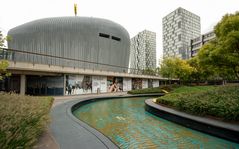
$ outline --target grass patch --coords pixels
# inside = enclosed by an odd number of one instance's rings
[[[179,110],[189,113],[202,116],[211,116],[221,118],[225,120],[231,120],[238,121],[239,119],[239,88],[238,84],[233,86],[222,86],[218,87],[210,86],[185,87],[181,87],[176,89],[170,93],[164,96],[160,97],[156,100],[157,102],[158,103],[171,106]]]
[[[0,148],[8,149],[19,148],[32,148],[34,144],[37,140],[39,136],[43,131],[46,127],[46,126],[49,121],[49,112],[54,98],[48,97],[41,97],[23,96],[15,94],[0,93],[0,131]]]

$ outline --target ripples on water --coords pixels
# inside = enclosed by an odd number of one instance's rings
[[[152,149],[159,148],[207,148],[212,149],[235,148],[239,148],[239,144],[228,141],[215,137],[196,131],[187,128],[170,122],[166,120],[157,117],[149,113],[144,110],[144,100],[148,98],[145,97],[135,98],[122,98],[109,100],[105,100],[88,104],[81,107],[74,112],[74,115],[83,121],[94,127],[110,138],[113,141],[121,148],[136,148],[134,149],[143,148],[154,148]]]

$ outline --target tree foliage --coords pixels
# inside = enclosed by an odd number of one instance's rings
[[[231,79],[235,78],[239,79],[239,14],[238,12],[234,14],[229,14],[225,15],[219,23],[215,26],[214,31],[216,35],[217,39],[204,45],[199,52],[198,56],[199,60],[199,64],[204,68],[209,68],[214,70],[218,75],[220,77],[224,79]]]
[[[194,70],[194,68],[190,66],[187,62],[187,61],[179,59],[180,58],[167,58],[163,60],[160,66],[160,72],[163,77],[166,77],[170,79],[175,78],[177,78],[181,80],[181,81],[185,81],[189,79],[190,76]]]
[[[164,58],[160,65],[160,74],[164,77],[171,79],[175,76],[175,64],[172,58],[166,58],[165,60]]]
[[[0,60],[0,80],[2,80],[6,77],[10,76],[11,75],[7,70],[8,65],[9,67],[8,61],[4,60]]]
[[[0,32],[0,48],[5,47],[4,43],[5,45],[5,41],[10,41],[12,38],[9,36],[4,37],[1,31]]]
[[[4,47],[5,38],[3,36],[2,32],[0,30],[0,48],[3,47]]]
[[[6,77],[10,76],[11,75],[7,70],[8,64],[9,66],[8,61],[4,60],[0,60],[0,80],[2,80]],[[5,40],[9,39],[9,37],[5,37],[4,39],[2,32],[0,30],[0,51],[1,49],[0,53],[2,50],[1,48],[4,47]]]
[[[147,75],[156,75],[156,70],[152,68],[145,68],[147,69],[143,69],[142,74]]]
[[[193,70],[190,76],[190,80],[198,82],[207,80],[208,78],[214,74],[214,73],[211,68],[210,70],[208,67],[203,67],[199,64],[199,60],[198,57],[193,57],[195,58],[192,58],[187,61],[190,66],[193,67]]]

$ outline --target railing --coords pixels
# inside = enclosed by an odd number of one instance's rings
[[[76,68],[89,69],[102,71],[106,71],[117,72],[133,74],[158,76],[157,75],[157,74],[152,71],[131,68],[115,65],[100,63],[84,60],[77,59],[51,55],[47,54],[32,52],[19,50],[13,49],[1,48],[0,51],[0,59],[3,59],[16,62],[26,62],[36,64],[42,64],[65,67],[72,67]]]

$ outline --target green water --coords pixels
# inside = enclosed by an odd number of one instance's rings
[[[138,97],[136,98],[126,98],[98,101],[100,102],[94,102],[83,106],[78,109],[73,113],[76,117],[92,126],[107,136],[113,141],[121,148],[136,148],[134,149],[143,148],[186,148],[206,148],[210,149],[237,148],[239,149],[239,144],[238,144],[212,136],[196,131],[190,129],[157,117],[149,113],[144,110],[144,101],[148,97]]]

